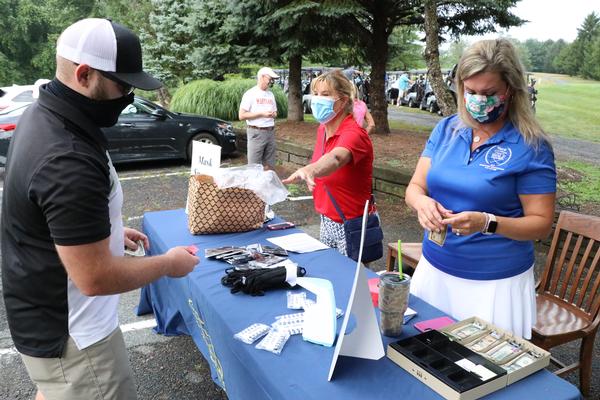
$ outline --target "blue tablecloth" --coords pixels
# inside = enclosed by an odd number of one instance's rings
[[[233,339],[233,335],[255,322],[272,323],[275,316],[294,312],[286,308],[286,290],[269,291],[262,297],[253,297],[239,293],[234,295],[219,282],[228,264],[203,258],[205,248],[230,245],[269,244],[265,238],[288,234],[299,230],[269,231],[264,229],[243,233],[194,236],[188,233],[186,216],[183,209],[145,213],[143,227],[151,242],[151,254],[160,254],[177,245],[195,245],[199,247],[200,263],[186,278],[162,278],[142,289],[138,313],[154,312],[157,322],[156,332],[168,335],[188,334],[192,336],[197,346],[211,366],[213,380],[226,390],[229,399],[385,399],[396,398],[419,399],[440,399],[440,396],[385,357],[376,361],[340,356],[332,381],[328,382],[327,377],[334,349],[303,342],[301,335],[292,336],[279,356]],[[291,259],[307,269],[307,276],[329,279],[333,283],[337,306],[345,311],[354,279],[355,263],[332,249],[304,254],[291,254]],[[576,387],[547,371],[543,370],[521,381],[490,395],[485,399],[580,399],[580,394]],[[402,338],[419,333],[412,327],[415,322],[441,316],[442,312],[415,297],[411,297],[409,306],[419,313],[404,327]],[[384,346],[393,340],[384,336]],[[342,322],[338,319],[338,334]]]

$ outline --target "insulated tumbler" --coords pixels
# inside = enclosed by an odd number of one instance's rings
[[[402,331],[403,321],[404,314],[408,306],[408,302],[410,289],[410,276],[403,274],[403,280],[401,280],[399,274],[395,273],[385,273],[381,275],[379,283],[379,300],[378,298],[380,313],[380,328],[383,335],[391,337],[399,337]]]

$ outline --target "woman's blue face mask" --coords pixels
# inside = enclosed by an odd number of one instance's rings
[[[327,123],[334,119],[337,113],[334,110],[334,105],[337,100],[340,100],[332,97],[327,96],[323,96],[313,95],[311,98],[311,107],[313,115],[317,121],[323,124]]]

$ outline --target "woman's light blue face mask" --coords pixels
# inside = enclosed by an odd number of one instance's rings
[[[323,96],[313,95],[311,98],[311,107],[313,115],[317,121],[323,124],[327,123],[334,119],[337,114],[334,110],[334,105],[337,100],[340,100],[329,96]]]

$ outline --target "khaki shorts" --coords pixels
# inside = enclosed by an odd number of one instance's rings
[[[107,337],[87,348],[79,350],[71,337],[67,342],[61,358],[48,358],[32,357],[21,354],[23,360],[30,377],[47,400],[125,400],[136,399],[136,389],[128,359],[126,349],[121,330],[117,328]]]

